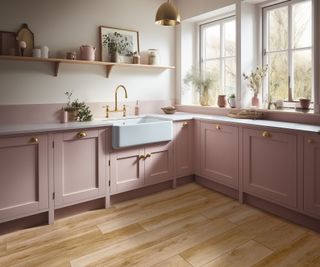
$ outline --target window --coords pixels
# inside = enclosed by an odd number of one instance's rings
[[[290,102],[296,101],[300,98],[309,98],[313,99],[312,78],[313,74],[312,65],[312,0],[291,0],[272,6],[264,8],[263,13],[263,21],[264,25],[263,38],[263,63],[269,65],[268,76],[266,84],[267,89],[266,92],[273,100],[281,99]]]
[[[215,82],[213,86],[213,103],[217,103],[217,96],[220,94],[224,94],[228,95],[236,93],[236,29],[235,16],[228,18],[200,25],[200,68],[202,73],[211,73],[215,78]]]

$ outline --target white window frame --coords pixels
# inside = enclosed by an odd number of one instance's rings
[[[237,64],[237,45],[235,45],[235,55],[233,56],[225,56],[224,53],[224,27],[222,27],[223,24],[229,21],[233,21],[237,23],[235,15],[229,15],[231,16],[227,16],[206,22],[203,22],[199,24],[199,63],[200,71],[203,72],[203,67],[205,63],[206,62],[210,61],[219,60],[220,64],[220,70],[221,76],[220,74],[219,80],[221,87],[222,92],[224,93],[225,91],[225,85],[226,83],[224,71],[225,64],[225,60],[231,59],[235,59],[235,60]],[[218,57],[210,58],[205,60],[204,57],[205,46],[205,42],[203,42],[204,35],[203,33],[204,29],[214,25],[220,25],[220,56]],[[237,38],[236,34],[237,30],[237,27],[235,26],[236,30],[235,31],[235,44]],[[237,81],[237,76],[236,79]],[[237,85],[236,83],[235,86]],[[237,93],[236,91],[235,94]]]
[[[262,22],[263,26],[262,39],[262,60],[263,64],[267,64],[267,58],[268,54],[286,52],[288,53],[288,101],[285,101],[285,107],[295,107],[295,105],[298,101],[292,99],[293,93],[293,79],[294,75],[293,60],[293,52],[296,51],[311,50],[311,55],[312,59],[311,63],[312,71],[312,85],[311,92],[312,104],[315,96],[314,79],[314,33],[313,29],[314,17],[313,19],[314,13],[312,9],[312,19],[311,17],[312,25],[312,37],[311,42],[312,46],[299,48],[293,48],[292,45],[293,36],[292,35],[293,18],[292,13],[293,5],[301,2],[310,1],[313,9],[313,0],[288,0],[268,6],[262,8]],[[268,41],[267,16],[267,12],[274,9],[280,8],[287,6],[288,8],[288,49],[282,50],[277,51],[267,52]],[[269,95],[268,86],[268,78],[267,76],[264,85],[264,93]]]

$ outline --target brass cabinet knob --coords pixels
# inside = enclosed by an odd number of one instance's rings
[[[150,152],[149,154],[148,152],[145,156],[145,158],[150,158],[151,156]]]
[[[221,126],[220,125],[216,125],[216,129],[219,130],[221,130]]]
[[[267,132],[269,131],[264,131],[262,134],[263,137],[267,138],[271,137],[271,133]]]
[[[37,137],[33,137],[30,139],[30,143],[34,143],[35,144],[39,143],[39,139]]]
[[[184,127],[188,126],[188,122],[183,122],[182,126]]]
[[[139,160],[143,160],[141,159],[145,160],[145,156],[143,155],[139,155]]]
[[[80,138],[84,138],[87,137],[87,133],[82,131],[78,133],[78,137]]]
[[[313,140],[312,139],[308,139],[307,142],[308,144],[312,144],[313,142]]]

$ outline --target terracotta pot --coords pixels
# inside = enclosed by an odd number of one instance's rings
[[[259,107],[260,103],[259,104],[260,101],[257,95],[258,94],[254,94],[254,95],[251,100],[251,105],[257,107]]]
[[[226,95],[219,95],[218,97],[218,101],[217,103],[220,108],[222,108],[226,107],[227,104]]]
[[[78,113],[78,111],[68,111],[68,121],[70,122],[77,121]]]
[[[302,98],[299,100],[301,109],[309,109],[310,103],[310,99],[304,99]]]

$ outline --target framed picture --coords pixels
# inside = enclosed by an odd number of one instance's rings
[[[0,31],[0,55],[9,55],[13,56],[17,55],[18,49],[18,43],[16,39],[17,37],[16,33],[12,32]]]
[[[132,56],[135,51],[139,52],[139,35],[138,31],[129,30],[110,27],[104,26],[100,26],[100,41],[101,61],[115,62],[128,63],[132,63]]]

